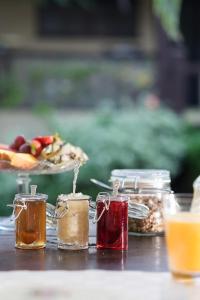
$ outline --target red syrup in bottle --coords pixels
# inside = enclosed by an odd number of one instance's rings
[[[114,196],[109,196],[110,201],[106,210],[105,203],[101,196],[99,200],[97,198],[97,220],[98,218],[97,227],[97,249],[103,249],[124,250],[128,250],[128,198],[123,195],[118,195]]]

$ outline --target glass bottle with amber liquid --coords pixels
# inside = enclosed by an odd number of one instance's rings
[[[16,240],[15,247],[22,249],[40,249],[46,247],[46,201],[48,196],[44,194],[36,194],[36,186],[31,186],[31,194],[16,194],[13,205],[14,207],[14,213],[16,232]]]

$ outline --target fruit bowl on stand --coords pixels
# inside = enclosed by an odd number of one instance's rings
[[[18,136],[10,146],[0,144],[0,172],[9,172],[17,175],[17,192],[29,194],[29,186],[31,181],[30,176],[35,175],[46,175],[59,174],[73,170],[77,164],[81,165],[85,163],[88,159],[87,155],[83,152],[81,148],[73,146],[69,143],[65,143],[57,134],[53,136],[40,136],[28,141],[22,136]],[[14,228],[13,223],[10,218],[6,218],[0,225],[0,230],[9,230]]]

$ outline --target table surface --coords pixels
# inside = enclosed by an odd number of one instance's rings
[[[46,249],[38,250],[19,250],[14,247],[15,238],[13,233],[0,234],[0,271],[15,270],[85,270],[89,269],[122,270],[134,270],[158,272],[168,271],[167,262],[165,240],[163,236],[147,237],[141,237],[129,236],[129,250],[124,252],[113,250],[98,250],[94,247],[90,247],[88,250],[74,251],[58,250],[55,244],[47,243]]]

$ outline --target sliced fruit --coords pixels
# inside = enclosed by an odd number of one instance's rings
[[[19,149],[19,152],[22,153],[26,153],[31,154],[31,145],[29,143],[25,143],[21,145]]]
[[[15,153],[14,151],[10,150],[8,150],[0,149],[0,160],[9,161],[11,161],[12,158]]]
[[[14,141],[10,146],[10,148],[15,150],[19,150],[20,146],[26,143],[26,141],[24,137],[25,136],[20,135],[16,137]]]
[[[54,134],[54,142],[48,146],[44,148],[41,154],[41,156],[45,159],[50,160],[54,158],[56,156],[58,156],[64,144],[63,139],[62,141],[60,137],[58,137],[60,136],[56,134],[55,136]]]
[[[10,163],[11,165],[12,166],[19,169],[28,170],[35,168],[38,165],[39,161],[34,157],[30,154],[22,153],[14,153],[14,155],[13,155]]]
[[[38,141],[42,144],[43,148],[53,143],[54,141],[54,136],[40,136],[36,137],[32,140],[36,140]]]
[[[50,145],[47,147],[43,149],[42,153],[41,153],[43,158],[48,160],[54,157],[59,154],[62,148],[60,145],[56,145],[55,143],[51,145]]]
[[[9,150],[10,148],[10,146],[5,144],[0,144],[0,149]]]
[[[31,147],[31,154],[36,157],[38,157],[41,153],[43,148],[42,147],[41,141],[40,143],[38,140],[32,140],[30,145]]]

